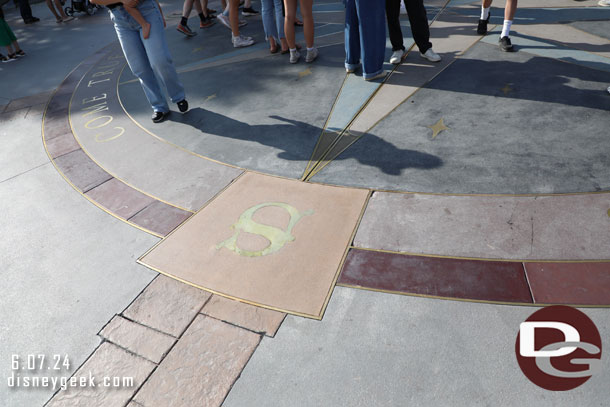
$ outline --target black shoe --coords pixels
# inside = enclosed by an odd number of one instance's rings
[[[177,102],[177,105],[179,109],[179,111],[183,113],[187,111],[189,107],[187,102],[185,98],[183,101]]]
[[[30,18],[24,19],[24,23],[26,24],[30,24],[34,23],[38,21],[41,21],[37,18],[34,17]]]
[[[169,112],[161,112],[155,111],[152,116],[152,121],[155,123],[159,123],[163,121],[169,116]]]
[[[477,30],[477,34],[481,35],[485,35],[486,34],[488,30],[487,28],[490,17],[490,14],[489,14],[487,19],[485,20],[479,20]]]
[[[247,8],[244,7],[242,10],[242,15],[245,16],[255,16],[260,14],[260,13],[251,7]]]
[[[502,51],[507,52],[512,52],[513,50],[513,46],[508,36],[503,36],[499,41],[499,45]]]

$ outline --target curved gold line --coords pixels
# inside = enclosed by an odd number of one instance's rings
[[[359,250],[384,253],[389,254],[405,255],[417,257],[448,259],[461,260],[468,260],[488,262],[499,262],[522,263],[610,263],[610,259],[605,259],[583,260],[584,259],[570,260],[534,259],[513,259],[491,258],[472,257],[462,256],[441,255],[435,254],[418,253],[403,251],[396,251],[381,249],[366,248],[352,245],[350,248]]]
[[[497,305],[515,306],[538,307],[542,308],[553,305],[564,305],[579,308],[610,308],[610,305],[573,304],[564,304],[532,303],[512,302],[502,301],[482,300],[451,297],[436,296],[424,294],[410,293],[398,291],[379,289],[349,284],[339,283],[337,286],[348,288],[392,294],[423,298],[443,300],[464,302]]]
[[[50,154],[47,147],[45,135],[45,123],[48,106],[53,96],[54,96],[56,92],[55,90],[52,96],[47,103],[43,115],[42,126],[42,139],[44,148],[47,155],[51,163],[52,163],[56,170],[69,185],[82,196],[92,203],[100,209],[110,215],[136,228],[159,238],[163,238],[163,236],[151,230],[149,230],[134,223],[111,212],[100,204],[84,193],[69,180],[63,172],[59,168],[56,164],[54,159]]]
[[[91,155],[84,147],[82,143],[81,143],[73,125],[71,116],[72,112],[72,102],[76,92],[86,75],[96,67],[92,66],[80,79],[75,87],[70,99],[68,110],[68,117],[70,128],[74,138],[81,148],[85,155],[99,167],[116,179],[131,188],[145,195],[158,201],[186,212],[194,213],[194,211],[166,201],[147,192],[127,182],[103,166],[97,161]]]

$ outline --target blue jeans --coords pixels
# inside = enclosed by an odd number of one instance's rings
[[[285,38],[284,29],[284,20],[282,4],[282,0],[261,0],[261,11],[264,29],[266,38],[272,37],[279,43],[281,38]]]
[[[363,73],[364,79],[373,77],[383,72],[383,64],[385,55],[386,37],[386,29],[385,2],[381,0],[344,0],[346,9],[345,14],[345,38],[346,58],[345,67],[349,69],[356,69],[362,59]]]
[[[156,2],[152,0],[142,0],[137,8],[151,27],[149,39],[143,39],[140,25],[120,6],[110,10],[111,18],[114,24],[117,35],[130,68],[133,74],[138,77],[148,100],[154,111],[159,112],[169,112],[169,108],[159,82],[163,84],[172,102],[176,103],[185,99],[184,88],[178,77],[167,45],[162,18]]]

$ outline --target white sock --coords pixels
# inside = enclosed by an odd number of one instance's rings
[[[482,5],[481,10],[481,20],[487,20],[488,16],[489,18],[490,10],[491,6],[486,8],[485,9]]]
[[[502,32],[500,36],[500,38],[502,38],[506,36],[508,37],[509,35],[512,23],[512,20],[504,20],[504,22]]]
[[[314,47],[309,48],[308,46],[307,48],[307,52],[312,52],[314,48]]]
[[[297,49],[295,48],[291,48],[289,49],[291,54],[293,54],[297,52]]]

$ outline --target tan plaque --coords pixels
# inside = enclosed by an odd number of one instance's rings
[[[211,292],[272,309],[312,318],[321,319],[368,197],[368,190],[327,186],[251,173],[247,172],[184,224],[144,255],[138,262],[162,273]]]

